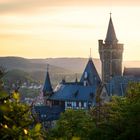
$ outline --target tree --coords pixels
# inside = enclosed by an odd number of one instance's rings
[[[101,107],[100,108],[100,118],[102,118],[103,119],[98,119],[98,117],[95,112],[97,109],[98,111],[98,106],[96,106],[91,110],[93,119],[97,121],[98,125],[93,131],[92,136],[93,139],[96,140],[102,139],[107,140],[121,140],[126,139],[135,140],[140,139],[140,134],[139,136],[140,130],[140,124],[139,126],[140,120],[140,83],[130,83],[125,97],[120,97],[116,96],[112,97],[111,101],[105,104]]]
[[[140,138],[140,134],[139,136],[140,132],[140,82],[136,83],[137,82],[133,83],[129,83],[126,95],[126,103],[125,107],[126,109],[126,113],[124,117],[124,122],[126,122],[125,128],[123,132],[119,137],[118,139],[122,139],[126,138],[124,139],[139,140]]]
[[[0,138],[3,140],[9,140],[15,139],[13,140],[21,139],[19,140],[25,139],[29,139],[27,140],[34,139],[42,139],[43,137],[42,133],[41,132],[41,125],[38,123],[35,124],[34,120],[33,120],[31,111],[31,107],[26,105],[22,103],[20,103],[19,96],[19,94],[17,90],[15,90],[12,94],[8,94],[4,89],[2,79],[4,72],[1,68],[0,70]]]
[[[76,137],[82,139],[87,139],[89,138],[92,131],[95,126],[90,116],[86,111],[82,110],[74,110],[71,109],[67,110],[63,113],[61,114],[60,118],[57,122],[56,127],[51,131],[52,137],[58,138],[62,138],[65,139],[70,140],[74,137]]]

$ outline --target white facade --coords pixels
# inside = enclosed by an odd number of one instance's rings
[[[87,102],[79,101],[65,101],[65,110],[68,109],[87,109],[88,107],[88,103]]]

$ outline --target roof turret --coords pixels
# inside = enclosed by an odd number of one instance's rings
[[[45,97],[47,93],[52,93],[53,91],[50,79],[48,68],[48,67],[47,65],[47,70],[46,77],[43,89],[43,94]]]

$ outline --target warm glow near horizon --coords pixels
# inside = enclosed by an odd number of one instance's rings
[[[123,55],[125,60],[140,60],[140,23],[140,9],[138,5],[137,7],[131,6],[123,6],[119,5],[115,6],[98,5],[83,4],[78,7],[78,2],[74,5],[68,4],[56,6],[57,1],[54,0],[54,6],[52,2],[49,6],[45,6],[46,2],[43,6],[37,5],[37,1],[35,0],[36,4],[31,7],[32,9],[29,8],[30,4],[33,3],[33,0],[25,1],[21,3],[16,0],[6,0],[4,3],[0,2],[0,47],[0,56],[17,56],[29,58],[37,58],[60,57],[88,57],[90,48],[92,49],[92,57],[99,58],[98,49],[98,40],[103,39],[104,41],[106,35],[109,19],[109,12],[112,11],[112,17],[117,37],[120,43],[124,43],[124,51]],[[25,6],[22,10],[21,5]]]

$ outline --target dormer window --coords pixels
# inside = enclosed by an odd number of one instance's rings
[[[84,74],[84,78],[87,79],[88,75],[88,73],[86,71]]]
[[[78,91],[74,92],[74,97],[76,98],[78,95],[79,91],[77,90]]]
[[[85,81],[83,82],[84,86],[87,86],[87,81]]]

